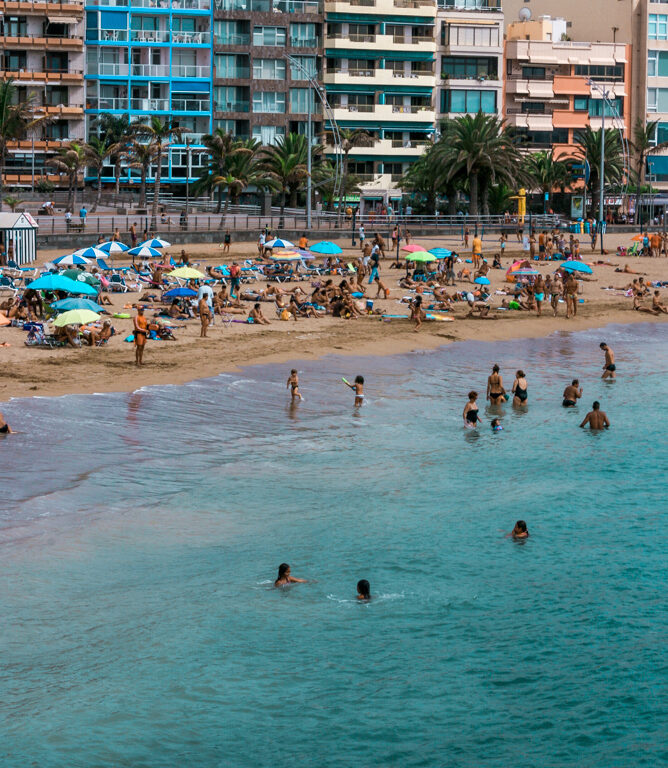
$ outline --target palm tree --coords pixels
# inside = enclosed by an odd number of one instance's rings
[[[632,149],[635,153],[636,157],[635,173],[637,186],[636,190],[635,211],[636,222],[639,222],[641,188],[645,175],[647,160],[650,151],[658,152],[668,148],[668,142],[655,143],[655,139],[657,134],[659,120],[651,121],[645,124],[638,118],[633,131],[633,140],[630,144]]]
[[[260,167],[281,191],[281,204],[280,213],[282,221],[288,193],[291,205],[296,205],[297,192],[303,187],[307,177],[307,156],[308,148],[306,136],[300,134],[290,133],[283,137],[279,137],[275,145],[264,149],[264,158],[260,161]],[[322,147],[312,147],[312,155],[317,155],[322,151]]]
[[[530,184],[531,188],[539,190],[542,194],[545,203],[549,202],[550,195],[557,188],[562,192],[570,184],[572,159],[555,159],[553,150],[529,153],[525,158],[524,168],[531,180]]]
[[[131,168],[139,169],[141,174],[139,208],[146,208],[146,189],[148,172],[156,157],[156,148],[154,144],[140,142],[136,140],[130,146],[128,153]]]
[[[0,210],[2,210],[3,180],[8,147],[9,142],[24,138],[28,131],[32,128],[46,120],[46,116],[34,117],[34,95],[29,95],[27,99],[19,100],[17,90],[12,80],[7,80],[0,83]]]
[[[92,135],[89,142],[84,145],[84,152],[89,166],[95,170],[97,182],[96,186],[97,190],[95,200],[90,212],[95,212],[100,204],[102,185],[102,171],[105,161],[109,156],[115,145],[109,143],[107,137],[101,138]]]
[[[348,174],[349,155],[352,150],[359,147],[369,147],[373,145],[374,139],[366,129],[348,129],[344,128],[339,130],[341,145],[341,149],[343,154],[342,161],[342,168],[344,181]],[[342,215],[344,197],[339,199],[339,206],[338,211],[339,223]]]
[[[601,152],[602,133],[601,129],[594,131],[588,125],[585,129],[577,131],[574,136],[575,142],[578,146],[577,151],[579,158],[586,161],[589,166],[589,181],[587,187],[593,210],[598,211],[600,199],[600,190],[601,166],[600,162]],[[608,185],[622,184],[624,175],[624,170],[622,146],[620,135],[618,129],[605,129],[605,155],[604,160],[605,166],[604,183]]]
[[[109,157],[114,166],[115,188],[115,194],[117,198],[120,192],[120,178],[121,166],[123,159],[127,158],[127,152],[132,139],[132,132],[130,120],[127,114],[118,116],[104,113],[97,121],[100,135],[104,136],[109,145]]]
[[[20,205],[25,202],[25,200],[17,198],[10,196],[4,197],[4,202],[8,205],[13,213],[16,212],[16,208]]]
[[[79,175],[86,165],[86,153],[83,145],[75,141],[71,141],[59,149],[56,156],[47,160],[46,163],[56,169],[59,174],[68,176],[68,207],[71,211],[74,206],[74,199],[78,182]]]
[[[154,146],[156,150],[155,154],[156,170],[154,185],[154,192],[152,208],[152,218],[156,219],[158,210],[162,168],[162,161],[164,150],[172,144],[173,140],[181,137],[185,129],[174,125],[171,119],[163,121],[157,116],[152,116],[149,122],[133,126],[134,132],[139,136],[147,137],[150,144]]]
[[[215,183],[215,180],[224,177],[228,174],[229,166],[234,158],[250,156],[254,158],[259,148],[259,143],[252,140],[245,141],[236,139],[233,135],[218,128],[211,134],[204,135],[202,140],[209,158],[208,165],[201,171],[193,190],[196,195],[206,192],[213,192],[216,188],[218,192],[218,200],[217,213],[221,213],[223,194],[226,185],[219,183]]]

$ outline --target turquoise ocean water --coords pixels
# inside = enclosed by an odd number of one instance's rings
[[[0,765],[4,768],[118,766],[270,767],[431,766],[460,768],[653,767],[668,764],[667,482],[668,326],[647,324],[503,343],[455,344],[437,352],[382,358],[331,358],[299,365],[305,403],[290,410],[285,382],[290,366],[266,366],[177,387],[156,387],[133,393],[14,401],[2,409],[20,434],[0,442]],[[530,400],[526,413],[502,406],[503,433],[482,429],[463,430],[461,414],[470,387],[484,393],[487,373],[498,361],[508,387],[517,366],[527,373]],[[600,399],[614,426],[602,435],[577,427],[594,399]],[[607,339],[617,354],[619,378],[613,385],[600,382],[601,339]],[[365,374],[367,403],[358,415],[340,378]],[[269,586],[281,561],[312,583],[277,590]],[[560,408],[562,389],[575,375],[585,387],[583,404],[571,411]],[[504,537],[519,517],[527,521],[532,538],[521,544]],[[374,597],[370,604],[356,603],[355,583],[368,577]]]

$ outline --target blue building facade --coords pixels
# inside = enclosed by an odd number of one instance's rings
[[[170,147],[163,162],[161,178],[167,184],[178,185],[197,178],[199,165],[206,162],[203,155],[187,148],[200,149],[202,136],[212,130],[212,13],[211,0],[93,0],[85,5],[86,26],[85,109],[88,136],[99,131],[97,118],[102,114],[129,115],[131,122],[148,122],[154,115],[183,129],[182,137]],[[120,182],[125,185],[139,183],[141,171],[124,166]],[[104,168],[103,181],[114,181],[113,167]]]

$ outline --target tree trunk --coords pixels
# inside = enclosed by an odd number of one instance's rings
[[[100,205],[102,188],[101,183],[101,176],[102,170],[100,166],[97,175],[97,191],[95,201],[91,213],[95,212]]]
[[[486,176],[482,178],[481,186],[481,190],[482,211],[483,215],[489,215],[489,180]]]
[[[142,166],[141,171],[140,193],[139,208],[146,208],[146,186],[147,174],[148,170],[147,166]]]
[[[68,208],[73,212],[74,204],[74,180],[70,174],[69,182],[68,197]]]
[[[642,180],[643,173],[642,172],[645,162],[644,157],[641,156],[637,170],[637,188],[635,198],[635,202],[634,223],[639,224],[640,220],[640,204]]]
[[[218,190],[218,197],[216,213],[220,214],[222,209],[223,191],[222,185],[219,185]]]
[[[337,215],[337,227],[341,227],[341,222],[343,211],[343,198],[345,197],[346,183],[348,175],[348,170],[349,156],[350,148],[344,154],[342,164],[342,169],[343,177],[340,189],[338,210]]]
[[[453,186],[449,186],[446,190],[448,201],[448,214],[452,216],[456,215],[457,211],[457,194],[456,190]]]
[[[117,199],[120,192],[120,158],[115,163],[115,169],[114,167],[115,175],[115,195]]]
[[[162,158],[162,144],[158,142],[156,155],[157,165],[154,186],[154,195],[152,209],[152,217],[154,221],[157,219],[158,206],[159,202],[159,196],[161,181],[161,170],[162,166],[161,162]]]
[[[227,188],[227,193],[225,201],[225,205],[223,211],[220,222],[220,227],[222,230],[225,220],[226,216],[228,212],[230,201],[230,187]]]
[[[479,212],[478,199],[479,179],[477,173],[473,173],[470,177],[469,181],[470,185],[469,198],[470,196],[469,213],[470,216],[477,216]]]
[[[0,150],[0,211],[4,210],[3,209],[4,180],[5,158],[5,154],[4,150]]]

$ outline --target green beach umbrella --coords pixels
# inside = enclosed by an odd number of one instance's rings
[[[437,257],[433,254],[426,251],[418,251],[411,253],[407,253],[405,257],[407,261],[416,262],[430,262],[437,261]]]
[[[100,319],[100,315],[97,313],[87,309],[75,309],[60,314],[53,322],[54,326],[59,327],[69,325],[80,325],[94,322]]]
[[[96,286],[100,286],[100,280],[93,274],[76,269],[71,269],[69,270],[64,270],[61,274],[73,280],[85,283],[89,285]]]

